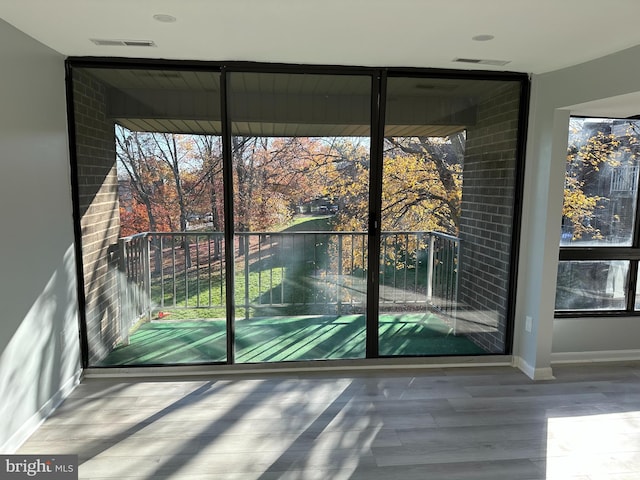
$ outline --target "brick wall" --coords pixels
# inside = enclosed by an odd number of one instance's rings
[[[463,190],[460,228],[461,250],[458,321],[461,330],[469,331],[469,338],[490,353],[503,353],[505,348],[510,263],[517,146],[518,113],[520,84],[507,84],[479,103],[477,125],[468,128],[463,177]]]
[[[106,118],[106,92],[103,85],[81,70],[75,69],[73,73],[73,86],[77,160],[82,237],[82,257],[84,272],[84,285],[86,301],[86,314],[90,364],[94,364],[107,354],[119,339],[119,319],[116,246],[120,228],[115,153],[114,123]]]

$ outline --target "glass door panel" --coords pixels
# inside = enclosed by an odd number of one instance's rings
[[[74,101],[79,183],[82,187],[79,200],[82,211],[83,251],[87,305],[87,326],[90,364],[103,366],[196,364],[226,361],[226,325],[223,197],[222,193],[221,86],[219,73],[181,70],[89,68],[73,70]]]
[[[504,352],[516,154],[519,90],[519,84],[510,82],[452,79],[390,77],[387,86],[385,133],[383,160],[380,253],[379,349],[380,355],[456,355]]]
[[[371,78],[367,76],[348,76],[264,73],[230,73],[229,105],[232,133],[232,150],[235,280],[235,361],[239,363],[352,358],[365,357],[367,235],[369,188],[370,100]]]

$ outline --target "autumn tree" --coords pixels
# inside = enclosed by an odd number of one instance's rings
[[[179,231],[187,231],[188,215],[184,176],[183,175],[186,165],[187,155],[191,147],[188,143],[190,139],[180,135],[169,133],[153,133],[151,136],[154,146],[153,152],[169,169],[171,173],[175,190],[177,204],[179,211]]]
[[[366,231],[368,227],[369,177],[370,167],[369,148],[367,143],[358,138],[333,138],[325,144],[319,162],[323,166],[316,174],[318,181],[318,191],[324,197],[328,197],[332,202],[340,206],[333,223],[336,230],[341,231]]]
[[[383,186],[382,219],[383,229],[394,230],[437,231],[457,236],[459,232],[460,213],[462,192],[462,168],[464,155],[465,135],[463,131],[448,137],[389,137],[385,139],[386,148],[383,166]]]
[[[193,138],[193,147],[192,151],[195,159],[199,162],[200,166],[195,184],[190,188],[194,193],[194,198],[201,198],[206,206],[204,210],[200,209],[198,212],[201,216],[207,212],[211,213],[212,219],[212,230],[218,232],[223,231],[224,227],[223,168],[222,146],[220,137],[211,135],[200,135]]]
[[[234,211],[235,231],[244,232],[260,230],[264,225],[266,219],[259,215],[260,210],[267,211],[263,203],[270,198],[264,187],[264,166],[268,156],[268,144],[269,140],[265,138],[234,136],[232,140],[232,165],[234,176]],[[239,243],[239,254],[244,255],[246,246],[244,242]]]
[[[425,137],[392,137],[385,139],[385,150],[383,162],[382,229],[386,231],[424,231],[431,230],[454,234],[458,233],[461,197],[462,161],[464,145],[464,133],[445,139]],[[327,168],[331,182],[326,189],[326,193],[342,200],[344,205],[337,220],[340,230],[359,231],[366,230],[369,204],[369,168],[368,149],[363,144],[344,142],[333,150],[340,154],[337,160],[333,154],[329,155],[332,159]]]
[[[340,207],[333,223],[335,229],[345,231],[366,231],[368,224],[370,160],[368,140],[362,138],[258,137],[233,136],[232,141],[232,167],[234,182],[234,215],[236,231],[263,231],[290,220],[296,206],[322,197]],[[205,209],[213,214],[213,231],[223,230],[222,157],[220,138],[213,136],[190,136],[161,133],[145,133],[121,131],[117,136],[122,162],[150,219],[150,230],[157,228],[157,211],[173,211],[178,220],[166,219],[173,230],[187,230],[188,213]],[[385,140],[383,206],[383,230],[436,230],[456,234],[458,227],[464,133],[444,139],[421,137],[393,137]]]
[[[570,122],[569,142],[567,156],[567,165],[564,185],[563,220],[563,230],[569,233],[572,241],[581,240],[599,240],[604,239],[600,224],[610,224],[610,218],[603,222],[598,222],[599,212],[603,212],[611,201],[609,197],[616,171],[621,167],[636,164],[637,138],[637,126],[634,121],[616,123],[617,132],[612,131],[614,123],[604,121],[587,123],[583,118],[572,118]],[[618,175],[625,173],[620,170]]]
[[[140,210],[136,204],[144,205],[148,222],[144,231],[158,231],[158,224],[156,218],[157,188],[162,181],[162,169],[155,156],[151,153],[150,144],[150,138],[144,134],[137,132],[132,132],[116,124],[116,153],[120,169],[119,177],[125,184],[125,189],[130,189],[132,204],[123,208],[131,214],[121,218],[121,223],[125,229],[124,236],[133,233],[131,228],[141,228],[143,224],[132,212],[136,211],[139,218]]]
[[[276,225],[285,223],[291,219],[295,205],[308,199],[311,191],[322,190],[313,183],[311,172],[315,169],[313,162],[317,160],[318,148],[316,140],[304,137],[233,137],[234,204],[234,213],[237,231],[264,231]]]
[[[152,134],[141,132],[134,132],[116,125],[116,149],[120,195],[122,236],[145,231],[175,231],[179,223],[179,214],[176,208],[175,191],[172,185],[172,177],[169,169],[155,153],[155,148]]]
[[[457,234],[459,222],[462,174],[462,159],[464,151],[464,132],[449,138],[413,137],[391,137],[386,139],[383,163],[382,218],[382,232],[397,231],[436,231]],[[335,220],[335,229],[346,231],[366,231],[368,227],[370,164],[367,144],[355,139],[344,139],[333,145],[327,156],[329,160],[325,168],[330,181],[325,193],[341,201],[341,208]],[[354,257],[348,261],[359,268],[366,268],[366,258],[361,246],[353,245]],[[417,240],[413,239],[411,245],[404,245],[402,255],[411,255],[425,245],[418,245]],[[387,250],[387,254],[393,257],[397,253]],[[399,265],[391,257],[388,263]]]
[[[118,158],[119,178],[131,185],[135,199],[145,205],[149,218],[149,230],[157,231],[159,213],[164,216],[172,231],[186,231],[189,214],[196,211],[202,214],[214,206],[221,220],[221,185],[222,157],[218,137],[147,132],[133,132],[117,125],[116,130],[116,149]],[[207,205],[207,199],[211,200],[211,204]]]
[[[142,232],[149,231],[149,220],[148,213],[145,209],[145,205],[136,201],[134,201],[124,207],[121,203],[119,212],[120,216],[120,222],[121,226],[120,235],[126,237]]]

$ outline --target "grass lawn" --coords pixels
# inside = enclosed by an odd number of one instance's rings
[[[156,306],[153,313],[155,317],[159,311],[171,310],[173,319],[191,319],[224,317],[225,291],[224,271],[220,266],[210,267],[205,263],[204,267],[196,270],[192,269],[187,273],[179,267],[173,274],[170,265],[165,266],[164,276],[152,276],[151,291],[152,304]],[[242,257],[237,259],[234,274],[235,282],[234,295],[239,315],[244,315],[243,306],[247,303],[280,303],[291,303],[304,298],[310,293],[302,285],[301,277],[305,275],[304,269],[309,263],[303,260],[289,264],[290,257],[281,257],[282,253],[270,254],[268,243],[263,249],[262,258],[256,259],[254,250],[249,253],[249,267],[248,271]],[[319,232],[331,230],[332,215],[315,216],[301,215],[296,217],[290,222],[273,231],[296,232],[310,231]],[[192,260],[196,256],[192,252]]]
[[[288,232],[297,231],[332,231],[333,215],[317,215],[313,216],[309,215],[296,215],[288,224],[280,228],[276,229],[276,231]]]

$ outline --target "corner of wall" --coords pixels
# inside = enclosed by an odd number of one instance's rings
[[[553,372],[551,367],[540,367],[536,368],[529,364],[526,360],[521,357],[513,355],[513,366],[517,368],[534,381],[551,380],[555,379]]]
[[[0,445],[0,452],[8,454],[16,452],[19,448],[42,424],[60,405],[71,393],[77,386],[80,382],[82,371],[79,369],[71,378],[26,421],[20,427],[3,445]]]

